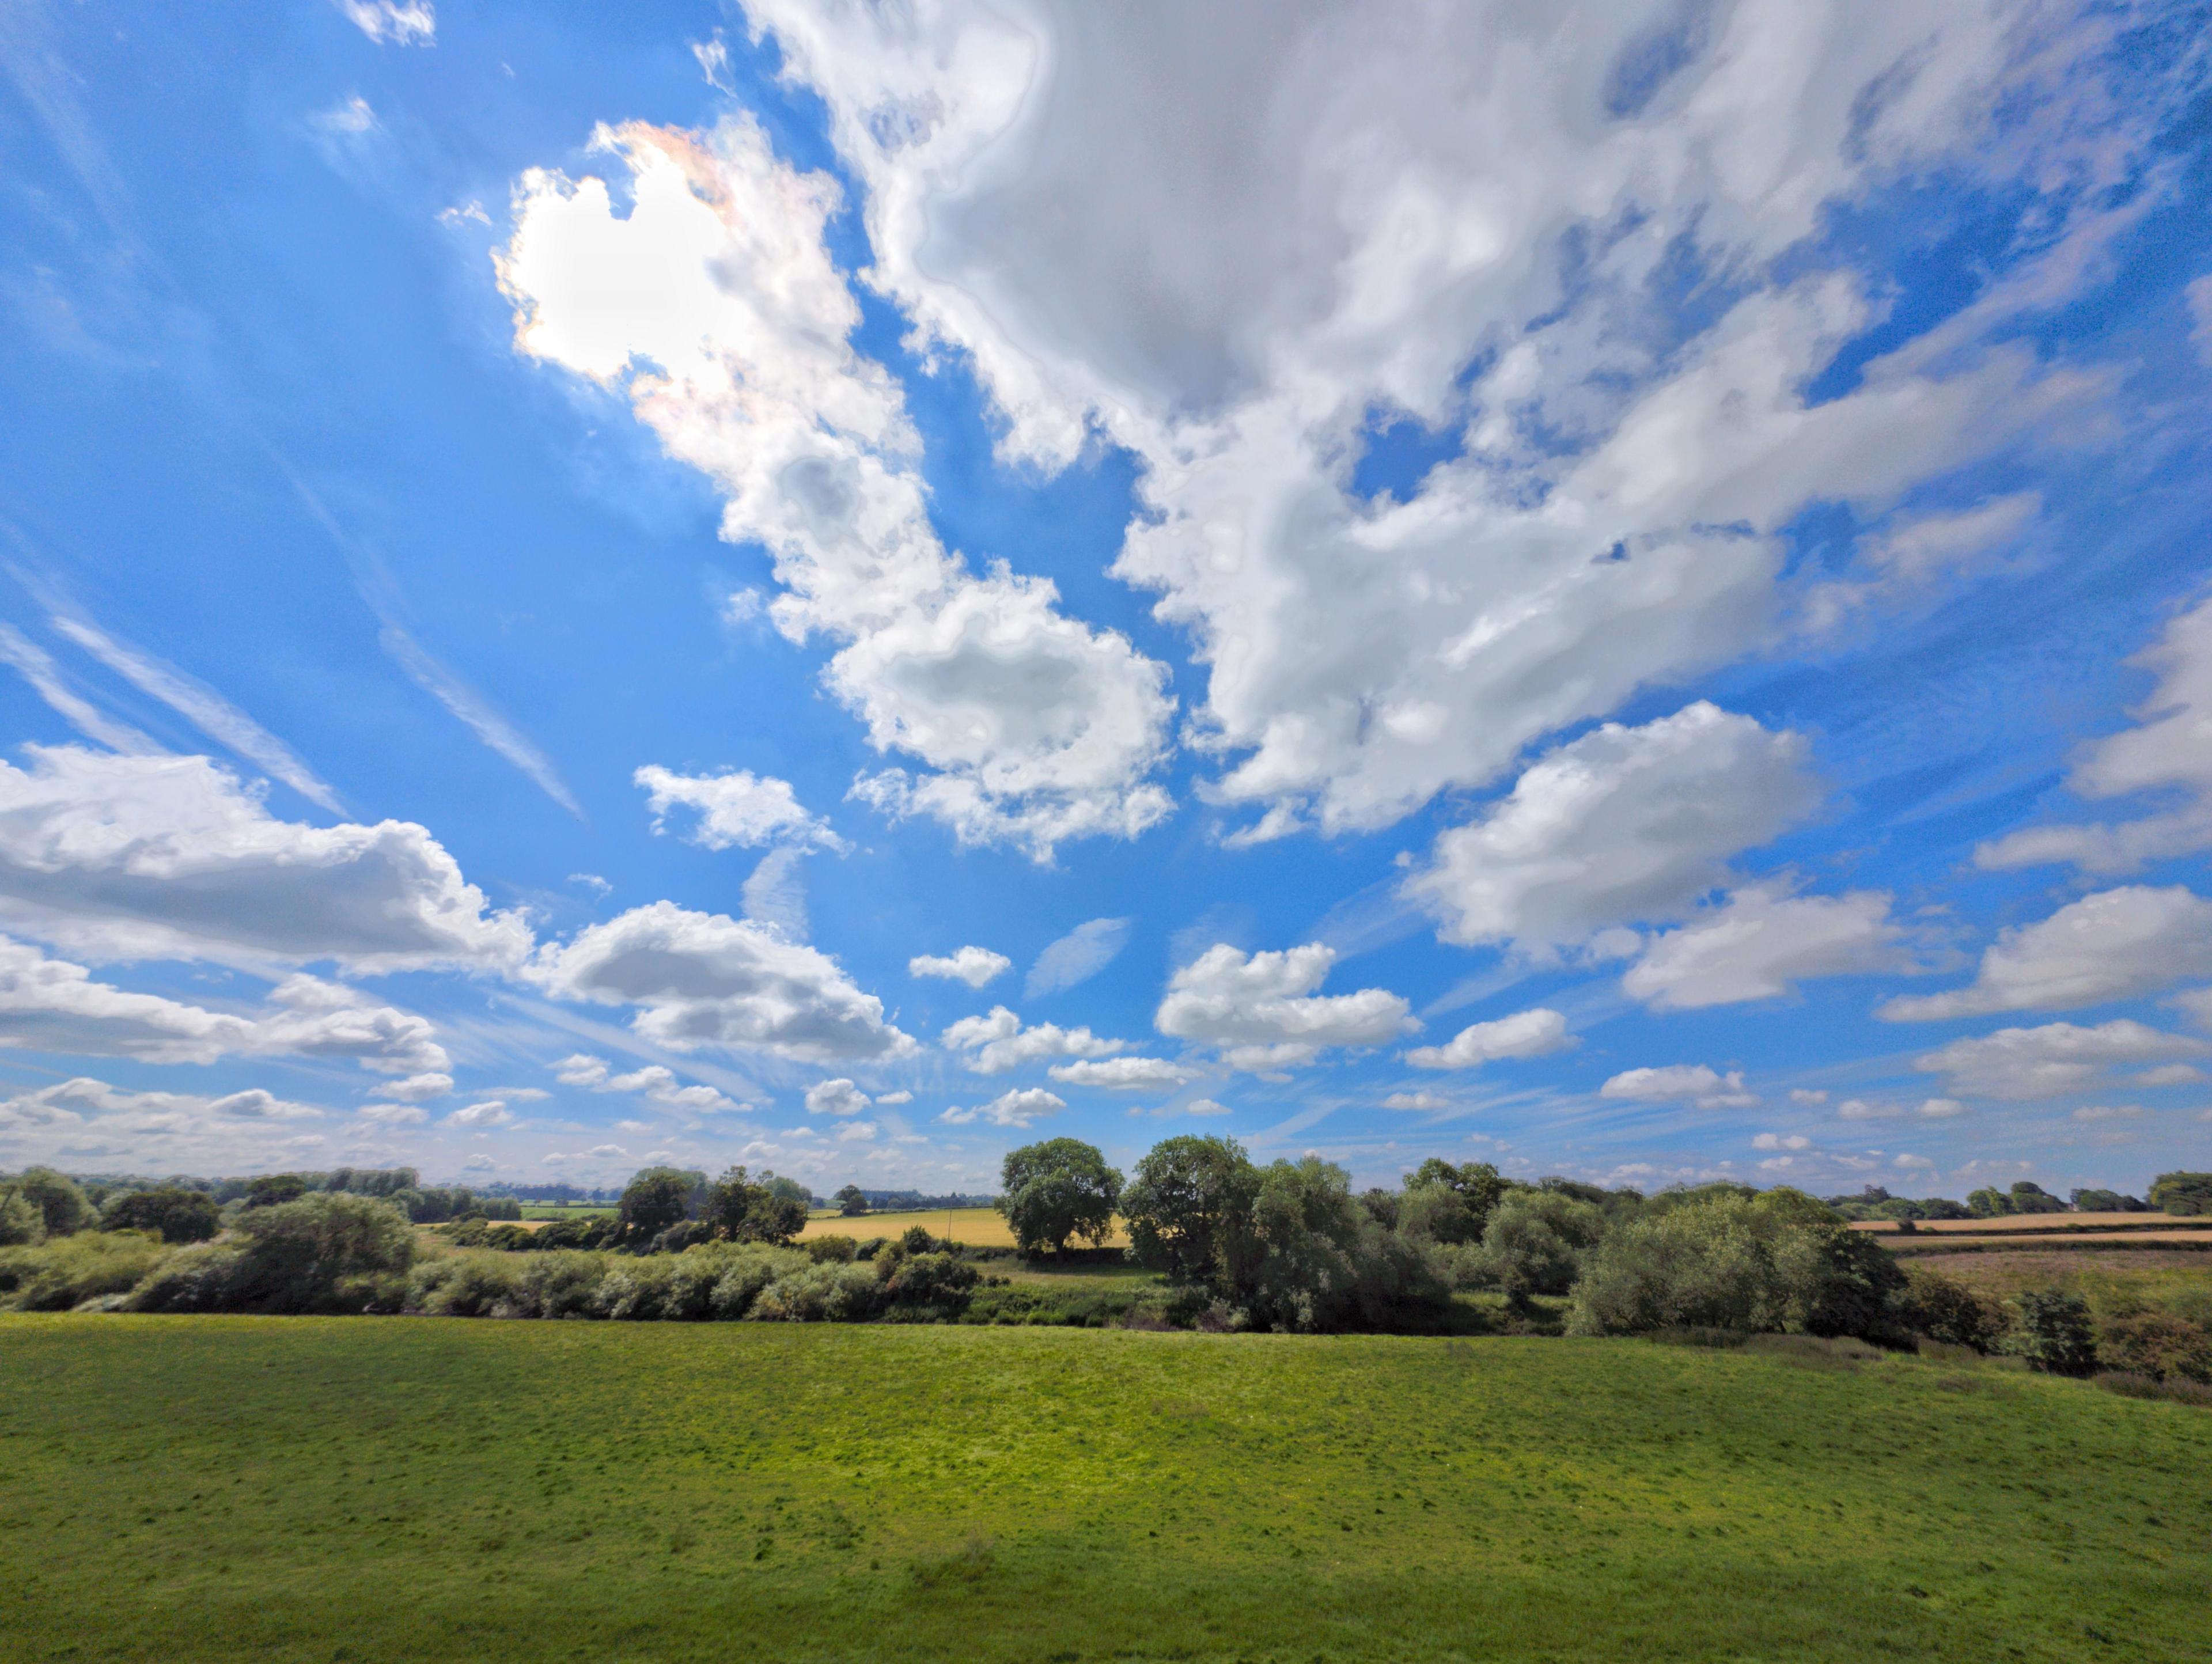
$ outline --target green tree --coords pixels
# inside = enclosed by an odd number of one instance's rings
[[[258,1175],[249,1180],[244,1197],[244,1204],[247,1210],[283,1205],[297,1199],[310,1188],[305,1175],[295,1173]]]
[[[870,1204],[857,1185],[848,1184],[836,1192],[832,1200],[838,1207],[842,1217],[860,1217],[866,1215],[870,1210]]]
[[[249,1210],[240,1216],[234,1227],[244,1241],[221,1303],[233,1309],[285,1313],[360,1310],[396,1301],[414,1254],[415,1238],[406,1217],[386,1201],[341,1193],[313,1193],[295,1200]]]
[[[1144,1157],[1121,1193],[1121,1208],[1135,1256],[1146,1266],[1184,1282],[1208,1283],[1235,1270],[1224,1263],[1224,1250],[1249,1237],[1251,1209],[1259,1188],[1259,1175],[1241,1145],[1228,1138],[1187,1135],[1162,1141]]]
[[[1109,1165],[1098,1148],[1073,1139],[1060,1137],[1010,1151],[1003,1160],[1001,1193],[996,1204],[1024,1254],[1063,1253],[1070,1237],[1079,1237],[1102,1246],[1111,1231],[1114,1216],[1121,1198],[1124,1175]]]
[[[11,1186],[0,1187],[0,1248],[35,1243],[44,1238],[44,1226],[41,1214],[18,1189]]]
[[[1492,1211],[1510,1187],[1490,1163],[1471,1163],[1458,1166],[1433,1157],[1405,1178],[1405,1192],[1400,1205],[1397,1228],[1407,1236],[1449,1245],[1480,1242]]]
[[[2066,1204],[2033,1181],[2021,1181],[2010,1186],[2009,1199],[2013,1212],[2019,1214],[2044,1214],[2066,1212]]]
[[[2011,1198],[2005,1193],[1992,1187],[1984,1187],[1970,1193],[1966,1205],[1971,1217],[1978,1218],[2008,1217],[2014,1212]]]
[[[2097,1336],[2087,1303],[2081,1297],[2054,1291],[2029,1291],[2018,1296],[2015,1347],[2033,1369],[2054,1374],[2081,1376],[2094,1373],[2097,1365]]]
[[[634,1243],[646,1242],[691,1215],[696,1191],[706,1188],[703,1174],[659,1165],[637,1171],[628,1182],[618,1202],[617,1215],[625,1241]]]
[[[807,1218],[806,1205],[770,1187],[773,1174],[763,1174],[759,1181],[750,1179],[744,1166],[733,1166],[709,1187],[702,1218],[718,1236],[732,1241],[787,1244],[804,1229]]]
[[[1526,1312],[1537,1295],[1565,1295],[1573,1287],[1583,1254],[1604,1236],[1605,1217],[1598,1205],[1559,1190],[1516,1189],[1503,1197],[1491,1212],[1481,1240],[1480,1266],[1506,1294],[1510,1308]]]
[[[2175,1171],[2160,1175],[2154,1181],[2147,1198],[2154,1210],[2178,1216],[2198,1216],[2212,1214],[2212,1172]]]
[[[152,1189],[118,1195],[103,1211],[100,1228],[106,1230],[133,1230],[156,1232],[166,1242],[179,1244],[204,1241],[215,1236],[221,1229],[221,1211],[210,1194],[174,1186],[164,1186]]]
[[[82,1189],[69,1176],[47,1166],[27,1167],[10,1185],[40,1217],[44,1235],[49,1238],[70,1236],[94,1224],[95,1214]]]

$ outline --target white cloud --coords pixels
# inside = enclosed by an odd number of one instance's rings
[[[2135,1084],[2148,1087],[2165,1087],[2201,1084],[2212,1078],[2196,1066],[2185,1064],[2172,1064],[2145,1071],[2130,1077]]]
[[[132,1091],[90,1078],[80,1077],[0,1100],[0,1160],[13,1167],[30,1160],[60,1160],[71,1166],[122,1167],[141,1163],[167,1171],[306,1165],[325,1140],[318,1133],[289,1130],[321,1119],[323,1110],[256,1089],[216,1096],[160,1090]]]
[[[810,1114],[849,1116],[857,1114],[871,1104],[871,1097],[859,1090],[852,1080],[842,1078],[821,1082],[809,1088],[805,1096],[805,1108]]]
[[[909,958],[908,970],[910,976],[939,978],[961,981],[973,989],[979,989],[1011,969],[1012,961],[1006,956],[978,946],[965,945],[951,956],[918,956]]]
[[[1834,896],[1795,896],[1776,885],[1751,885],[1730,894],[1724,904],[1700,911],[1683,927],[1657,935],[1622,980],[1626,993],[1660,1009],[1688,1009],[1783,997],[1802,979],[1916,969],[1905,931],[1889,918],[1890,896],[1869,890]]]
[[[1475,1023],[1466,1028],[1443,1046],[1416,1048],[1407,1054],[1407,1060],[1417,1066],[1436,1069],[1467,1068],[1494,1060],[1527,1059],[1551,1054],[1580,1043],[1567,1033],[1565,1014],[1549,1008],[1537,1007],[1492,1021]]]
[[[880,1060],[909,1054],[916,1048],[911,1038],[884,1020],[881,1000],[858,989],[833,958],[756,924],[657,902],[584,929],[567,944],[549,944],[533,959],[526,974],[558,998],[641,1008],[632,1025],[642,1036],[681,1051],[702,1046],[760,1049],[795,1061],[824,1063]]]
[[[273,817],[255,793],[204,757],[107,756],[71,747],[27,747],[27,768],[0,763],[0,925],[95,960],[211,959],[254,967],[329,960],[365,972],[445,966],[494,969],[510,968],[529,950],[532,933],[518,913],[487,911],[486,899],[425,828],[398,821],[318,828]]]
[[[2092,1122],[2135,1119],[2145,1116],[2148,1113],[2139,1106],[2131,1105],[2118,1106],[2096,1105],[2078,1108],[2071,1112],[2071,1118],[2076,1121]]]
[[[1850,1098],[1841,1102],[1835,1111],[1839,1119],[1851,1121],[1895,1119],[1909,1115],[1931,1120],[1953,1118],[1966,1113],[1966,1106],[1957,1099],[1945,1097],[1929,1097],[1915,1107],[1890,1100]]]
[[[1969,987],[1927,996],[1893,999],[1880,1007],[1879,1015],[1890,1021],[1934,1020],[2003,1011],[2066,1010],[2142,996],[2183,978],[2212,974],[2212,905],[2180,885],[2161,889],[2127,886],[2082,897],[2037,923],[2003,930],[1984,954],[1976,981]]]
[[[841,850],[848,847],[827,823],[800,805],[790,784],[775,776],[757,776],[746,769],[697,776],[683,775],[655,764],[636,768],[633,781],[647,793],[655,835],[666,831],[668,817],[679,808],[696,811],[685,840],[709,851],[787,842],[799,847]]]
[[[327,132],[349,138],[359,138],[378,129],[380,124],[371,106],[359,94],[354,94],[315,115],[313,118],[315,125]]]
[[[1509,940],[1532,952],[1585,941],[1611,925],[1679,918],[1700,895],[1730,878],[1727,858],[1770,840],[1817,805],[1819,790],[1805,772],[1802,740],[1701,701],[1640,728],[1608,724],[1547,753],[1522,774],[1510,792],[1474,823],[1439,835],[1433,865],[1407,879],[1407,892],[1438,908],[1443,939],[1469,944]]]
[[[878,1124],[872,1121],[854,1120],[842,1123],[837,1133],[837,1143],[867,1143],[875,1141],[878,1130]]]
[[[1232,1113],[1231,1108],[1209,1098],[1200,1097],[1192,1100],[1182,1108],[1182,1114],[1193,1116],[1203,1117],[1228,1115]]]
[[[1804,1106],[1816,1106],[1825,1104],[1828,1100],[1830,1094],[1825,1090],[1807,1089],[1792,1089],[1789,1095],[1791,1102]]]
[[[1323,1048],[1382,1045],[1417,1027],[1405,999],[1382,988],[1369,988],[1334,997],[1315,995],[1338,956],[1322,943],[1249,955],[1226,944],[1217,944],[1194,962],[1175,973],[1154,1018],[1161,1034],[1224,1048],[1224,1060],[1235,1068],[1279,1068],[1309,1061]]]
[[[1453,1108],[1452,1101],[1423,1090],[1413,1092],[1395,1092],[1386,1096],[1382,1102],[1384,1108],[1405,1111],[1430,1111]]]
[[[433,0],[333,0],[340,11],[375,43],[429,46],[434,44],[435,16]]]
[[[1601,1097],[1649,1102],[1688,1102],[1701,1108],[1748,1108],[1759,1102],[1758,1096],[1746,1090],[1741,1072],[1733,1071],[1723,1075],[1705,1066],[1678,1065],[1632,1069],[1614,1075],[1604,1082],[1599,1091]]]
[[[1863,576],[1817,585],[1806,595],[1803,610],[1807,627],[1814,631],[1828,629],[1853,615],[1871,609],[1886,609],[1912,594],[1929,592],[1944,580],[1954,580],[1981,569],[1996,550],[2017,540],[2043,507],[2039,493],[2025,492],[1990,499],[1959,512],[1941,512],[1906,519],[1866,542],[1861,555]]]
[[[605,1060],[581,1054],[573,1054],[554,1065],[556,1081],[565,1085],[589,1088],[599,1088],[609,1079],[610,1067]]]
[[[574,1053],[553,1065],[558,1083],[603,1093],[637,1094],[660,1106],[708,1114],[734,1108],[732,1101],[718,1090],[702,1084],[681,1085],[673,1072],[661,1065],[650,1065],[621,1074],[613,1074],[605,1059]],[[533,1088],[508,1091],[508,1097],[539,1098],[547,1095]]]
[[[1984,1037],[1958,1040],[1915,1060],[1916,1069],[1945,1074],[1949,1090],[1965,1096],[2021,1100],[2061,1096],[2095,1087],[2119,1066],[2159,1063],[2206,1054],[2212,1046],[2151,1029],[2133,1020],[2118,1019],[2091,1028],[2060,1022],[2033,1028],[2007,1028]]]
[[[1482,784],[1533,741],[1759,642],[1783,571],[1778,530],[1813,499],[1848,500],[1875,518],[1910,487],[2006,441],[2047,398],[2030,354],[1976,339],[1998,301],[1954,325],[1948,350],[1907,349],[1817,404],[1806,386],[1875,310],[1850,277],[1813,277],[1778,291],[1775,257],[1869,189],[1934,166],[1992,188],[2107,166],[2158,127],[2152,110],[2113,112],[2065,82],[2075,42],[1996,11],[1799,0],[1735,5],[1693,27],[1674,6],[1436,7],[1375,23],[1366,8],[887,8],[746,0],[751,23],[775,37],[788,74],[823,96],[838,151],[862,184],[875,282],[932,342],[962,349],[1007,422],[1002,449],[1053,466],[1075,459],[1096,425],[1141,458],[1140,508],[1116,571],[1160,594],[1158,616],[1191,628],[1210,679],[1195,732],[1230,761],[1214,795],[1263,811],[1296,801],[1327,831],[1384,823],[1446,786]],[[1437,465],[1400,501],[1361,501],[1352,465],[1376,415],[1468,437],[1470,456]],[[1750,293],[1717,324],[1670,322],[1683,261]],[[1999,88],[2036,119],[1991,125]]]
[[[1195,1078],[1196,1072],[1170,1060],[1143,1057],[1116,1057],[1100,1060],[1085,1060],[1052,1066],[1047,1071],[1051,1078],[1066,1084],[1114,1090],[1124,1090],[1182,1086]]]
[[[407,1102],[415,1102],[450,1093],[454,1084],[452,1075],[441,1072],[426,1072],[410,1075],[401,1080],[380,1084],[376,1090],[380,1096]]]
[[[793,845],[772,848],[759,862],[740,887],[744,914],[749,920],[775,928],[790,941],[804,943],[809,938],[804,865],[806,851]]]
[[[1936,1164],[1931,1160],[1911,1153],[1900,1153],[1893,1157],[1893,1166],[1904,1171],[1913,1172],[1932,1170]]]
[[[357,1112],[362,1118],[386,1126],[419,1126],[428,1121],[428,1112],[416,1104],[371,1103],[362,1107]]]
[[[829,689],[865,723],[872,745],[919,759],[921,774],[891,768],[857,780],[854,793],[886,814],[926,813],[946,822],[964,842],[1018,842],[1043,861],[1059,841],[1089,835],[1134,835],[1170,812],[1168,793],[1146,779],[1167,750],[1165,671],[1117,633],[1094,629],[1061,613],[1054,585],[998,567],[979,578],[939,542],[915,465],[917,440],[893,379],[849,344],[860,315],[823,240],[840,193],[827,175],[799,173],[778,160],[757,122],[736,113],[705,137],[635,124],[597,132],[593,145],[626,169],[632,204],[619,218],[603,180],[530,171],[515,195],[516,234],[497,260],[501,284],[516,305],[516,347],[621,392],[670,455],[705,472],[724,495],[723,536],[766,545],[785,591],[770,610],[777,627],[795,641],[822,632],[842,644],[823,672]]]
[[[1760,1150],[1778,1150],[1802,1151],[1809,1147],[1810,1140],[1803,1135],[1784,1135],[1770,1133],[1757,1134],[1753,1140],[1753,1147]]]
[[[1066,1107],[1065,1100],[1041,1087],[1012,1090],[988,1103],[969,1108],[950,1108],[937,1118],[941,1121],[957,1126],[981,1121],[1002,1127],[1026,1128],[1036,1119],[1054,1114]]]
[[[1018,1016],[1005,1006],[995,1006],[988,1016],[963,1018],[945,1029],[940,1041],[947,1049],[968,1052],[967,1066],[973,1072],[987,1075],[1004,1072],[1049,1057],[1103,1058],[1124,1048],[1129,1042],[1097,1036],[1086,1027],[1066,1029],[1049,1023],[1024,1029]]]
[[[1131,920],[1125,918],[1100,918],[1086,921],[1047,945],[1037,956],[1025,981],[1024,994],[1033,999],[1072,987],[1096,975],[1121,952],[1127,939]]]
[[[913,1102],[914,1095],[911,1090],[901,1090],[890,1092],[877,1094],[875,1102],[879,1106],[897,1106]]]
[[[2137,726],[2094,743],[2077,758],[2069,773],[2068,786],[2080,798],[2100,801],[2148,792],[2182,798],[2180,805],[2125,823],[2034,827],[1978,847],[1975,858],[1981,866],[2002,869],[2068,862],[2095,872],[2126,872],[2149,862],[2212,847],[2212,599],[2173,619],[2158,641],[2128,662],[2158,675],[2151,696],[2131,712]]]
[[[602,898],[611,894],[613,887],[610,882],[599,875],[580,871],[568,874],[567,882],[588,890],[594,897]]]
[[[473,1103],[451,1112],[443,1118],[446,1125],[469,1127],[506,1126],[512,1123],[515,1118],[502,1101],[493,1099]]]

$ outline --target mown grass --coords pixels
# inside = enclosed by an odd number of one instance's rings
[[[1798,1350],[1712,1351],[1628,1342],[1267,1337],[958,1328],[88,1316],[0,1317],[0,1655],[11,1659],[592,1660],[1075,1660],[2201,1659],[2212,1540],[2212,1413],[2014,1371]]]

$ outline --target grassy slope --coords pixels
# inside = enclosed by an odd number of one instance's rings
[[[11,1658],[790,1660],[1199,1658],[2201,1658],[2212,1484],[2212,1414],[2049,1379],[1912,1361],[1814,1369],[1778,1357],[1612,1343],[1279,1338],[1019,1330],[56,1316],[0,1318],[0,1651]]]

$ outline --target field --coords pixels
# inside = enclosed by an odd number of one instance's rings
[[[579,1218],[615,1216],[618,1210],[612,1205],[539,1203],[521,1203],[520,1211],[524,1220],[545,1222],[566,1218]]]
[[[810,1218],[799,1240],[803,1241],[829,1235],[845,1235],[863,1242],[872,1237],[896,1237],[914,1225],[921,1225],[938,1238],[949,1237],[964,1247],[1012,1247],[1015,1241],[1003,1217],[993,1207],[902,1212],[877,1212],[848,1218],[834,1213],[818,1213]],[[1127,1236],[1117,1228],[1108,1241],[1108,1246],[1127,1246]]]
[[[14,1659],[546,1660],[1076,1660],[2200,1659],[2212,1554],[2212,1412],[1983,1364],[1869,1357],[1805,1341],[1717,1352],[1635,1342],[1255,1337],[1057,1330],[64,1316],[0,1317],[0,1655]]]
[[[1942,1274],[2003,1297],[2031,1289],[2052,1289],[2081,1295],[2100,1315],[2122,1315],[2145,1309],[2166,1309],[2203,1322],[2212,1323],[2212,1264],[2202,1253],[2182,1251],[2008,1248],[2004,1250],[1942,1259],[1933,1267]]]

